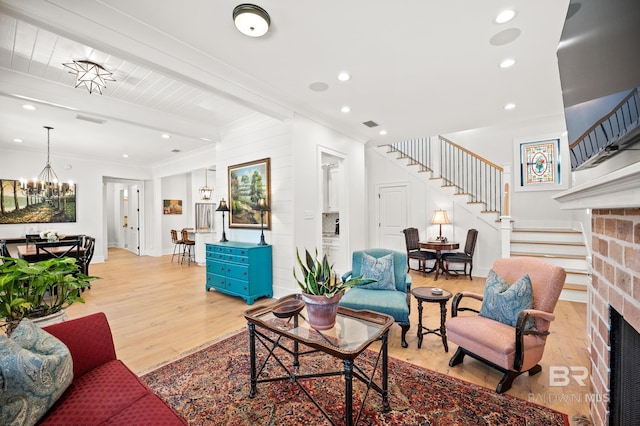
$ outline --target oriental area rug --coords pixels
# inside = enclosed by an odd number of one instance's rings
[[[142,379],[192,425],[331,425],[295,382],[288,380],[258,384],[256,397],[249,399],[250,383],[249,379],[250,363],[248,332],[243,331],[143,375]],[[389,357],[389,399],[391,411],[383,413],[381,396],[373,390],[369,392],[358,425],[548,425],[569,425],[567,415],[508,395],[499,395],[493,390],[469,383]],[[344,380],[340,376],[300,380],[307,390],[327,412],[335,424],[344,424]],[[342,362],[321,352],[300,356],[299,374],[342,370]],[[367,349],[355,361],[369,375],[375,362],[377,353]],[[262,378],[283,376],[286,372],[271,358],[262,372]],[[354,378],[354,417],[359,409],[366,386]],[[257,342],[257,366],[261,365],[267,354],[266,349]],[[293,359],[282,351],[278,353],[289,369]]]

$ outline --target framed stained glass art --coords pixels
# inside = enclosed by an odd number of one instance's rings
[[[541,189],[545,187],[553,187],[551,189],[558,189],[557,185],[560,184],[560,164],[559,157],[560,139],[549,139],[540,141],[520,143],[520,186]]]

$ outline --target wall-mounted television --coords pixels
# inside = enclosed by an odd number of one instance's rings
[[[640,114],[640,0],[572,0],[569,5],[557,54],[568,135],[571,152],[572,170],[595,166],[609,157],[632,147],[640,142],[640,127],[638,118]]]

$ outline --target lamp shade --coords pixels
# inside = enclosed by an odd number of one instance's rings
[[[244,34],[251,37],[260,37],[264,35],[268,32],[270,23],[270,15],[262,8],[253,4],[240,4],[234,8],[233,15],[234,23],[237,29]]]
[[[264,198],[260,198],[257,203],[257,207],[259,211],[269,211],[269,207],[265,199]]]
[[[433,224],[449,224],[451,223],[446,210],[435,210],[431,220],[432,225]]]
[[[219,203],[218,208],[215,210],[225,212],[229,211],[229,208],[226,201],[225,201],[223,197]]]

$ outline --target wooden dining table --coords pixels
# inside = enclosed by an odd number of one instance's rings
[[[455,242],[429,241],[420,241],[419,244],[420,248],[422,249],[435,251],[436,255],[436,261],[434,266],[435,272],[435,280],[437,280],[441,270],[442,271],[442,275],[446,276],[450,275],[444,267],[442,259],[442,251],[455,250],[459,248],[459,243]]]

